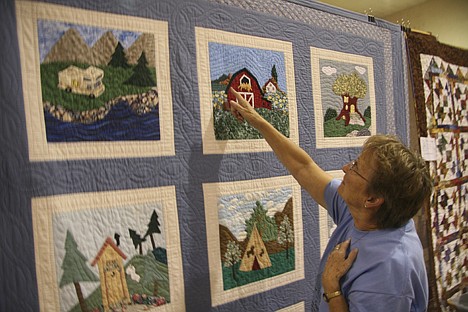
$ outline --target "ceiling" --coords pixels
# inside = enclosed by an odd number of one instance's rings
[[[319,2],[325,3],[330,5],[359,13],[364,14],[372,15],[379,18],[385,18],[385,17],[421,4],[429,0],[360,0],[319,0]]]

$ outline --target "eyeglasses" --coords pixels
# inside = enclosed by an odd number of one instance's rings
[[[352,160],[352,161],[348,163],[349,167],[349,170],[354,172],[355,173],[360,177],[366,181],[366,182],[370,183],[368,179],[366,178],[361,174],[357,171],[357,160]]]

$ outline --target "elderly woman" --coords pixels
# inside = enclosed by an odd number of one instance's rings
[[[381,311],[389,308],[393,311],[426,311],[428,302],[428,285],[422,247],[412,218],[429,198],[432,188],[430,176],[422,158],[408,149],[395,137],[383,135],[372,136],[366,141],[359,157],[342,168],[345,174],[343,180],[335,180],[318,166],[307,153],[284,136],[258,114],[252,106],[247,103],[241,95],[231,88],[237,100],[230,102],[231,112],[241,122],[246,121],[260,132],[281,161],[298,182],[312,197],[318,204],[325,207],[337,226],[329,242],[321,261],[317,279],[321,283],[316,292],[320,296],[319,311]]]

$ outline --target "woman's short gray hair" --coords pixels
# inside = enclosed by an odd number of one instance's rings
[[[429,199],[432,191],[432,183],[428,169],[425,162],[419,153],[412,151],[405,146],[397,137],[389,135],[375,135],[368,138],[364,144],[362,153],[372,152],[374,173],[370,179],[369,192],[376,195],[384,198],[384,202],[378,211],[376,216],[380,228],[395,228],[400,227],[410,220]]]

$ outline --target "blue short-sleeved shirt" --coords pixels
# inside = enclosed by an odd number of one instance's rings
[[[353,220],[346,204],[337,191],[341,180],[332,180],[324,192],[329,214],[337,226],[331,237],[320,263],[320,272],[318,277],[320,281],[324,266],[330,252],[337,244],[351,238],[351,249],[358,248],[359,252],[355,261],[349,271],[340,281],[342,291],[348,303],[350,311],[381,311],[385,307],[391,307],[391,311],[426,311],[428,300],[428,285],[422,247],[412,219],[406,225],[396,229],[388,229],[365,232],[355,228]],[[320,311],[328,311],[328,305],[322,298],[320,304]]]

